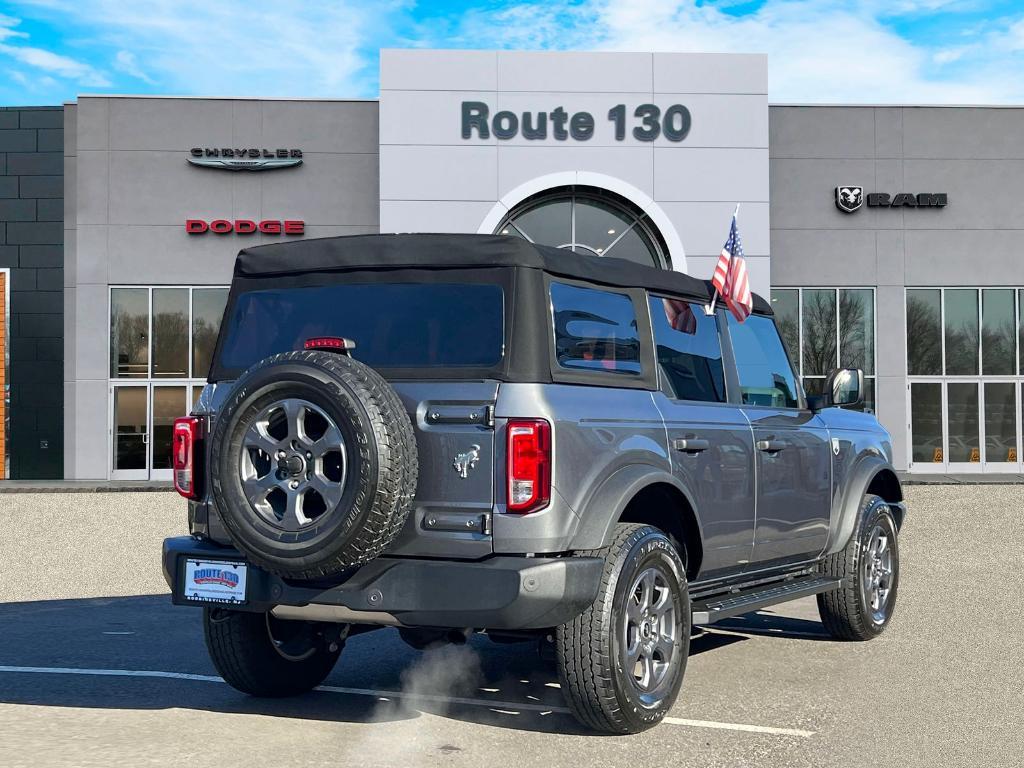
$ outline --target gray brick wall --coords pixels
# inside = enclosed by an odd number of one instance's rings
[[[9,445],[11,476],[15,479],[46,479],[63,477],[63,287],[63,109],[59,107],[0,108],[0,268],[10,268],[10,406],[11,428]]]

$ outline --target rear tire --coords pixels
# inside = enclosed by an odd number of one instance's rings
[[[286,697],[308,692],[320,684],[332,670],[340,654],[343,640],[325,637],[324,626],[308,622],[279,620],[267,613],[255,613],[206,608],[203,615],[205,641],[211,659],[218,673],[233,687],[242,692],[259,697]]]
[[[648,525],[619,524],[611,544],[599,550],[578,554],[605,558],[605,566],[600,591],[593,605],[577,618],[556,628],[556,650],[561,686],[574,716],[585,726],[606,733],[638,733],[659,723],[673,706],[681,686],[688,655],[691,625],[690,604],[683,562],[666,534]]]
[[[896,525],[888,504],[877,495],[866,495],[862,503],[860,523],[844,550],[827,557],[821,565],[822,573],[843,581],[839,589],[819,594],[817,600],[820,617],[826,630],[837,639],[856,641],[870,640],[880,635],[889,624],[895,607],[899,581],[899,554]]]

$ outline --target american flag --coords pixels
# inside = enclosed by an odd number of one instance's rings
[[[729,309],[739,322],[743,322],[752,312],[752,298],[743,251],[737,225],[736,214],[734,213],[728,238],[722,249],[712,280],[713,285]]]

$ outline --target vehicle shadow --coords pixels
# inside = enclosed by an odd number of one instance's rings
[[[409,648],[391,628],[350,637],[334,671],[324,683],[326,689],[290,699],[257,699],[237,692],[219,680],[180,678],[173,675],[216,676],[205,649],[199,611],[173,607],[167,595],[142,596],[0,604],[0,630],[6,638],[0,660],[1,703],[57,707],[154,710],[175,708],[350,723],[386,723],[415,719],[425,713],[504,728],[562,734],[587,733],[568,715],[553,662],[542,660],[535,643],[496,643],[475,635],[464,645],[419,652]],[[700,632],[691,639],[691,655],[713,651],[747,639],[738,634]],[[119,670],[128,674],[96,674],[103,670]],[[172,673],[168,676],[152,676],[146,672]],[[33,668],[37,671],[17,671],[13,668]]]

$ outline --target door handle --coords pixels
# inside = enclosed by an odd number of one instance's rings
[[[708,440],[697,438],[678,438],[673,441],[673,449],[689,454],[696,454],[709,449],[710,445]]]
[[[758,440],[756,446],[761,451],[768,453],[776,453],[782,450],[787,444],[783,441],[774,439]]]

